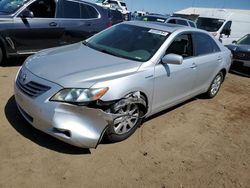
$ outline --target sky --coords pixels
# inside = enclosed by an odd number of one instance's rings
[[[250,0],[123,0],[127,5],[129,11],[133,12],[137,10],[141,10],[146,11],[153,13],[168,14],[170,14],[176,11],[184,9],[190,7],[202,7],[219,8],[223,8],[242,9],[246,9],[250,10]],[[92,2],[96,2],[93,0],[88,0],[88,1]]]

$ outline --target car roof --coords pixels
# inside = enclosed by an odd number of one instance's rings
[[[200,31],[204,32],[201,30],[196,28],[184,26],[182,25],[166,23],[154,22],[146,21],[148,22],[136,21],[128,21],[130,22],[125,22],[125,24],[128,24],[138,26],[144,27],[151,28],[155,29],[172,33],[173,32],[177,30],[190,31]]]

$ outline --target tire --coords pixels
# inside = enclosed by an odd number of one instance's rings
[[[142,122],[142,117],[144,113],[143,112],[138,104],[127,104],[127,105],[119,109],[115,112],[112,113],[119,114],[129,114],[132,116],[127,116],[119,117],[115,119],[113,124],[112,126],[111,124],[106,133],[106,138],[111,142],[119,142],[126,139],[132,135],[141,124]]]
[[[212,82],[208,90],[205,94],[205,97],[208,98],[212,98],[216,96],[220,88],[224,78],[224,76],[222,72],[219,72],[215,77]]]
[[[4,66],[5,64],[6,59],[5,56],[3,48],[2,48],[0,44],[0,66]]]

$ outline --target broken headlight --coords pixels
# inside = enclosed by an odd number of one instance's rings
[[[51,98],[51,101],[67,102],[72,103],[82,103],[94,101],[100,99],[108,90],[108,88],[106,87],[104,88],[94,88],[86,89],[70,88],[64,89],[60,91]]]

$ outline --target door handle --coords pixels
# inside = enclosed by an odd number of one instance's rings
[[[189,67],[192,68],[196,68],[197,67],[196,63],[191,63],[193,64]]]
[[[50,25],[49,26],[53,27],[57,26],[57,23],[56,22],[52,22],[48,24]]]
[[[221,62],[222,61],[222,57],[220,55],[217,59],[217,61]]]

